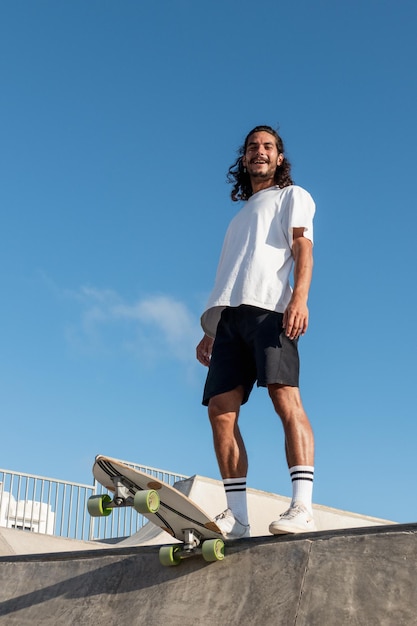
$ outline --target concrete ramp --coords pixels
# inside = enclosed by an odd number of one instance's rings
[[[159,564],[157,546],[116,548],[26,556],[4,556],[0,558],[0,624],[42,626],[96,625],[191,626],[282,626],[411,626],[417,624],[417,524],[326,531],[296,536],[254,538],[228,544],[225,561],[208,564],[198,557],[185,560],[178,567],[164,568]]]
[[[0,556],[6,555],[25,554],[23,555],[56,552],[73,552],[77,550],[83,551],[106,548],[108,544],[99,542],[77,540],[61,537],[0,527]]]

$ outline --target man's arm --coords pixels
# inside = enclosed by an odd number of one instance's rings
[[[292,297],[284,314],[283,325],[287,335],[290,339],[294,339],[302,335],[307,331],[309,315],[307,304],[309,291],[312,277],[313,263],[312,242],[303,236],[304,228],[293,228],[293,241],[292,252],[294,260],[294,285]]]

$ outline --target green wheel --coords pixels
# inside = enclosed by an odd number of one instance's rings
[[[147,491],[137,491],[134,497],[134,501],[133,505],[136,511],[142,514],[155,513],[158,511],[160,504],[160,499],[157,491],[153,490],[149,490]]]
[[[110,515],[113,509],[105,506],[105,505],[111,501],[111,497],[107,494],[101,494],[99,495],[94,495],[89,498],[87,502],[87,507],[89,514],[93,517],[101,517]]]
[[[160,563],[164,566],[174,566],[179,564],[181,560],[180,551],[180,546],[162,546],[159,551],[159,557]]]
[[[205,561],[210,562],[219,561],[224,559],[224,543],[222,539],[211,539],[203,542],[202,548],[202,555]]]

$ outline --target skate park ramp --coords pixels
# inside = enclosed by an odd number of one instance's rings
[[[135,546],[24,555],[8,555],[0,557],[0,625],[105,625],[183,626],[273,625],[284,626],[342,626],[346,625],[383,626],[417,625],[417,524],[394,525],[328,530],[296,536],[256,537],[227,544],[225,560],[208,564],[199,556],[187,559],[174,567],[161,567],[158,558],[158,546]]]
[[[102,549],[108,546],[108,543],[104,543],[93,541],[83,541],[31,532],[0,527],[0,556],[6,555],[25,554],[23,555],[45,553],[68,552]]]

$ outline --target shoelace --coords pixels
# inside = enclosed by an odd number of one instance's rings
[[[294,506],[287,510],[281,517],[287,519],[292,519],[297,515],[302,512],[302,511],[301,507],[297,506]]]
[[[227,516],[227,511],[225,511],[215,517],[215,521],[226,518]]]

